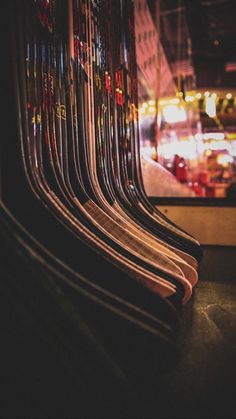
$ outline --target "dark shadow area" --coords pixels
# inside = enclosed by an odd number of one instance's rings
[[[202,260],[199,265],[199,275],[200,281],[209,281],[214,283],[217,282],[224,284],[229,283],[236,284],[236,246],[219,246],[205,245],[202,246],[204,255]]]
[[[204,255],[199,268],[199,281],[195,289],[193,297],[189,303],[183,307],[181,319],[181,327],[179,341],[182,356],[179,365],[171,372],[162,377],[157,383],[153,384],[145,401],[144,417],[177,418],[235,418],[236,412],[236,365],[235,360],[236,338],[236,263],[236,247],[210,246],[203,246]]]

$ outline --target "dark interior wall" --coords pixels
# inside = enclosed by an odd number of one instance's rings
[[[203,258],[199,266],[199,277],[201,281],[208,281],[224,283],[232,283],[236,284],[236,246],[206,246],[202,246],[203,250]]]

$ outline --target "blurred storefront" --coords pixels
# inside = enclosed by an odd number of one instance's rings
[[[172,180],[174,186],[178,180],[179,187],[172,187],[172,196],[180,196],[181,185],[185,186],[182,190],[182,197],[186,196],[186,186],[190,196],[203,197],[216,197],[223,198],[228,196],[228,187],[235,181],[236,173],[236,90],[229,86],[225,88],[218,86],[202,88],[196,86],[196,76],[192,56],[190,33],[188,28],[187,13],[185,6],[170,10],[166,9],[163,1],[161,5],[160,22],[156,22],[155,12],[151,13],[146,0],[137,1],[135,3],[136,37],[136,49],[138,68],[139,90],[139,111],[141,156],[145,161],[144,182],[148,173],[147,166],[151,159],[155,162],[157,171],[164,167],[173,177],[166,176],[166,181],[169,185]],[[158,196],[166,196],[166,188],[162,187],[165,183],[164,178],[162,184],[154,188]],[[230,73],[235,72],[235,67],[229,68],[225,69]],[[173,52],[166,48],[168,42],[172,45]],[[155,65],[159,65],[159,72],[155,70]],[[159,49],[155,46],[159,38]],[[177,36],[174,44],[173,35]],[[158,76],[161,81],[158,85]]]
[[[196,196],[205,197],[226,197],[228,187],[233,181],[236,174],[236,112],[232,93],[217,92],[188,92],[184,99],[177,96],[160,100],[158,117],[159,133],[157,152],[159,163],[175,176],[178,181],[186,185],[195,192]],[[139,111],[141,125],[140,134],[142,155],[148,155],[155,159],[155,143],[154,114],[153,103],[149,101],[141,104]]]

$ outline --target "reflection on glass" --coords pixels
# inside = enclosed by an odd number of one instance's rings
[[[159,33],[153,2],[142,0],[142,3],[153,4],[143,17],[136,8],[136,33],[141,34],[156,26],[155,44],[148,40],[136,42],[139,85],[139,127],[144,186],[149,196],[202,197],[227,198],[230,185],[236,181],[236,51],[230,47],[231,40],[235,39],[235,31],[231,33],[228,25],[229,19],[236,24],[236,16],[225,6],[218,5],[216,9],[211,8],[211,13],[206,9],[195,10],[194,2],[179,2],[180,7],[174,8],[171,1],[158,0],[160,4],[160,20]],[[227,31],[227,40],[221,33],[211,34],[210,29],[206,28],[206,42],[200,42],[196,17],[196,13],[211,22]],[[144,61],[148,62],[149,55],[155,53],[159,68],[145,69]],[[207,40],[212,37],[220,42],[207,44]],[[214,50],[208,50],[210,44]],[[225,63],[221,62],[224,55]]]
[[[185,101],[176,97],[159,100],[158,120],[159,134],[157,150],[158,162],[156,162],[156,178],[149,180],[157,183],[156,196],[166,196],[166,190],[163,186],[163,169],[169,171],[166,182],[176,184],[176,179],[180,184],[177,191],[172,191],[174,196],[181,196],[178,189],[184,184],[183,196],[186,196],[186,186],[189,188],[190,192],[187,196],[204,197],[227,197],[227,189],[236,176],[236,130],[233,126],[226,130],[221,128],[219,120],[227,115],[229,105],[225,95],[223,100],[224,106],[220,112],[215,113],[216,107],[222,99],[218,94],[212,97],[211,93],[204,96],[204,93],[189,92]],[[155,111],[152,106],[145,103],[139,109],[141,155],[147,165],[151,160],[155,160],[156,153],[155,144]],[[218,126],[206,128],[204,118],[218,119]],[[161,170],[162,174],[162,185],[158,181],[158,174]],[[203,95],[204,103],[198,104]],[[205,112],[201,111],[201,107],[205,108]],[[148,176],[147,169],[144,176]],[[173,177],[168,176],[170,172]],[[231,113],[236,111],[232,109]]]

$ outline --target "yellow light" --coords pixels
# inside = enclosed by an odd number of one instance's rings
[[[225,136],[225,134],[220,132],[207,132],[209,133],[204,133],[203,136],[204,140],[224,140]]]
[[[227,93],[226,96],[226,97],[228,100],[232,99],[232,94],[231,93]]]
[[[185,98],[185,101],[188,102],[193,102],[194,101],[194,97],[192,96],[187,95]]]
[[[160,144],[158,147],[159,155],[163,156],[166,159],[172,158],[176,154],[177,154],[182,157],[192,159],[196,158],[196,146],[194,142],[195,141],[178,141],[175,140],[165,144]]]
[[[154,113],[156,109],[154,106],[149,106],[148,110],[149,112],[150,113]]]
[[[179,91],[177,93],[176,91],[176,96],[181,98],[182,96],[183,98],[183,92]]]
[[[175,105],[179,104],[180,100],[179,98],[168,98],[164,99],[160,99],[159,101],[159,105],[161,106],[168,105]]]
[[[148,105],[145,101],[142,105],[142,108],[145,109],[149,106]]]
[[[236,139],[236,133],[227,133],[227,139],[232,140]]]
[[[205,154],[207,155],[205,156],[210,156],[212,153],[212,151],[208,149],[209,150],[206,150]]]
[[[202,95],[201,95],[200,91],[199,93],[196,93],[196,98],[199,99],[200,99]]]
[[[148,103],[150,106],[154,106],[155,105],[155,101],[153,100],[149,100]]]
[[[185,110],[182,106],[172,105],[168,105],[170,106],[165,106],[163,109],[163,114],[164,118],[167,123],[174,123],[186,121],[187,117]]]
[[[167,101],[163,99],[159,101],[159,105],[161,105],[161,106],[167,103]]]
[[[174,98],[170,100],[170,104],[179,104],[179,98]]]
[[[228,164],[233,163],[233,157],[229,155],[225,154],[219,154],[217,157],[217,163],[225,167],[229,166],[228,165]]]
[[[209,91],[206,91],[204,94],[204,95],[207,99],[210,95]]]
[[[216,115],[216,108],[215,99],[211,97],[207,97],[206,100],[205,110],[209,117],[214,118]]]

